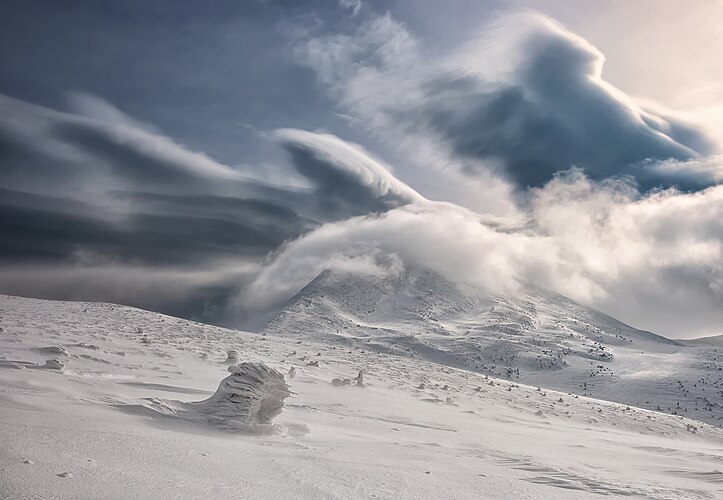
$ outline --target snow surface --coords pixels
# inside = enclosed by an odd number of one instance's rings
[[[115,304],[56,302],[0,295],[0,498],[598,498],[600,495],[664,498],[718,499],[723,495],[723,431],[698,420],[543,388],[546,373],[582,373],[588,361],[614,367],[615,376],[591,378],[595,381],[622,378],[630,370],[629,383],[618,383],[616,390],[667,387],[675,397],[680,393],[653,372],[669,368],[691,380],[704,371],[679,354],[685,347],[636,331],[563,300],[531,296],[536,314],[529,307],[498,301],[485,305],[470,298],[469,308],[450,288],[442,304],[430,294],[426,303],[409,296],[407,313],[396,297],[425,290],[426,285],[389,289],[375,302],[378,314],[364,308],[372,303],[353,301],[340,308],[342,293],[334,297],[303,293],[260,334],[209,326]],[[284,410],[260,433],[243,426],[220,428],[208,419],[185,419],[187,409],[210,399],[225,378],[241,376],[255,402],[278,390],[283,401],[285,383],[294,394],[286,398]],[[459,361],[480,344],[486,354],[505,359],[477,371]],[[249,371],[233,364],[229,375],[229,351],[237,351],[240,362],[263,363],[270,371],[250,382]],[[484,318],[508,327],[488,344],[481,344]],[[403,342],[400,323],[439,325]],[[499,378],[489,374],[522,359],[519,378]],[[302,319],[316,331],[280,332],[282,322]],[[586,355],[597,340],[615,355],[606,362]],[[560,359],[561,368],[536,368],[537,352],[554,351],[542,360]],[[560,326],[545,323],[548,312],[570,307]],[[638,363],[644,376],[634,377],[633,350],[644,350],[650,360]],[[422,304],[427,319],[420,324],[412,310]],[[309,300],[309,314],[302,318],[294,311]],[[329,315],[313,319],[323,301]],[[380,319],[399,313],[396,326]],[[571,340],[569,345],[558,339],[560,329]],[[656,366],[666,356],[673,356],[665,368]],[[572,352],[559,358],[554,354],[565,348]],[[454,338],[466,339],[457,350]],[[519,346],[502,351],[505,342]],[[352,381],[333,386],[332,379]]]
[[[718,426],[723,425],[723,347],[716,338],[687,341],[674,341],[627,325],[601,312],[581,305],[556,293],[532,287],[514,296],[489,297],[470,288],[455,284],[428,270],[412,269],[391,278],[325,271],[307,286],[268,323],[263,331],[272,335],[324,339],[327,343],[349,345],[424,360],[511,380],[693,418]]]

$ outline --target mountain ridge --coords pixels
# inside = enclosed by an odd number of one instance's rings
[[[488,295],[467,285],[456,284],[427,269],[413,268],[386,276],[325,270],[303,287],[261,330],[265,334],[318,339],[338,344],[397,354],[484,374],[565,391],[677,414],[695,414],[697,418],[720,425],[723,420],[723,408],[718,402],[723,394],[723,378],[719,369],[723,353],[671,339],[626,324],[605,313],[580,304],[560,294],[534,287],[523,288],[518,295]]]

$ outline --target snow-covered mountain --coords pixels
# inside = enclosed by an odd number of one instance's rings
[[[704,343],[682,343],[631,327],[599,311],[586,307],[556,293],[532,287],[512,295],[491,296],[467,286],[453,283],[432,271],[417,268],[386,276],[324,271],[299,292],[263,329],[264,333],[346,344],[469,370],[487,375],[695,418],[716,425],[723,425],[723,349]]]
[[[546,389],[429,361],[395,337],[402,333],[347,331],[339,334],[325,321],[315,331],[291,332],[277,335],[231,330],[113,304],[50,301],[0,295],[0,498],[299,498],[395,498],[547,498],[576,499],[606,496],[665,499],[708,499],[721,497],[723,430],[696,420]],[[404,322],[413,320],[415,310],[424,310],[429,324],[442,324],[447,317],[476,317],[479,311],[507,313],[471,302],[465,308],[451,293],[441,302],[429,295],[423,303],[410,296]],[[643,334],[633,339],[634,346],[644,338],[674,351],[680,347]],[[274,417],[274,425],[246,428],[250,414],[263,423]],[[368,296],[390,297],[388,289],[377,288],[369,282]],[[452,325],[442,325],[428,340],[443,338]],[[378,317],[382,318],[393,304],[379,300]],[[337,277],[326,276],[312,284],[319,289]],[[317,299],[340,307],[328,296],[311,298],[310,309]],[[565,373],[575,355],[567,354],[568,367],[547,373]],[[535,314],[524,324],[535,330]],[[578,309],[571,321],[584,315]]]

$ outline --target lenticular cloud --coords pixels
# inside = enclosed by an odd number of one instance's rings
[[[529,284],[550,288],[580,301],[600,305],[630,321],[644,321],[669,334],[676,334],[674,315],[690,309],[701,314],[690,320],[701,329],[720,316],[714,305],[723,301],[723,187],[717,186],[693,194],[667,190],[641,196],[633,182],[622,180],[593,181],[578,169],[558,174],[541,188],[531,190],[523,206],[524,221],[509,225],[489,223],[484,216],[452,203],[418,199],[389,210],[328,223],[282,246],[238,297],[236,304],[242,310],[260,312],[280,305],[325,269],[332,267],[363,273],[394,273],[406,265],[427,267],[454,281],[467,283],[492,293],[507,292]],[[658,311],[661,303],[670,313],[645,314],[645,310]],[[389,181],[389,172],[376,182]]]
[[[626,174],[635,177],[642,188],[676,185],[692,191],[715,183],[708,170],[691,169],[686,177],[670,176],[666,170],[643,168],[641,163],[672,159],[680,162],[715,153],[721,149],[702,130],[671,113],[645,108],[603,79],[604,56],[594,46],[550,19],[535,13],[507,15],[484,27],[481,35],[450,53],[440,54],[425,46],[403,25],[388,15],[371,18],[353,34],[340,34],[310,39],[296,49],[297,60],[315,70],[321,83],[336,97],[339,106],[382,139],[403,147],[428,165],[430,154],[436,157],[434,163],[448,168],[452,164],[473,176],[493,172],[521,188],[543,186],[557,172],[573,167],[582,168],[593,181]]]

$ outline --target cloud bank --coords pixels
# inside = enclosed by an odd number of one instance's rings
[[[329,266],[364,273],[396,273],[405,266],[423,266],[491,293],[512,293],[528,284],[546,287],[601,309],[639,327],[675,337],[715,334],[723,320],[723,166],[718,147],[705,133],[673,113],[642,104],[602,80],[603,57],[593,46],[548,19],[528,13],[502,18],[486,27],[483,34],[449,54],[436,52],[390,16],[374,16],[355,2],[342,2],[357,27],[351,33],[333,34],[294,30],[295,59],[312,68],[351,126],[371,133],[423,175],[448,184],[451,192],[475,192],[479,203],[465,203],[452,196],[441,202],[419,193],[367,149],[330,133],[283,128],[259,135],[287,153],[287,162],[274,167],[285,184],[262,182],[254,166],[232,166],[184,146],[149,124],[141,123],[101,99],[81,93],[71,96],[69,112],[0,97],[0,292],[80,300],[111,300],[207,321],[246,320],[275,309]]]
[[[318,203],[318,210],[322,213],[332,213],[339,217],[381,212],[406,204],[423,201],[423,197],[391,174],[387,167],[371,157],[359,146],[350,144],[330,134],[321,134],[292,129],[281,129],[274,132],[273,137],[289,152],[294,166],[300,174],[316,182],[314,197]]]
[[[117,301],[183,315],[194,314],[211,295],[218,308],[243,281],[251,263],[258,265],[271,250],[324,222],[399,206],[422,198],[355,146],[328,135],[288,129],[271,133],[272,139],[289,151],[292,163],[305,182],[292,185],[271,185],[257,181],[245,171],[218,162],[208,156],[187,149],[149,125],[140,123],[101,99],[85,94],[71,95],[72,112],[62,112],[0,95],[0,256],[0,292],[59,298]]]
[[[0,253],[33,258],[68,256],[79,250],[119,258],[151,263],[193,262],[211,255],[263,255],[289,237],[299,234],[313,224],[273,199],[294,196],[285,191],[251,182],[242,173],[199,153],[192,152],[168,138],[139,127],[129,118],[118,119],[120,111],[105,115],[109,120],[56,111],[0,96],[3,112],[0,121],[0,182],[3,192],[0,216],[4,237]],[[106,103],[103,110],[113,109]]]
[[[451,280],[471,285],[492,294],[512,293],[530,284],[552,289],[579,301],[594,305],[629,322],[676,337],[688,336],[693,332],[713,333],[723,319],[723,191],[722,185],[694,193],[682,193],[673,189],[642,196],[631,183],[619,180],[594,182],[577,169],[556,175],[552,181],[530,192],[526,224],[522,227],[493,226],[485,221],[483,216],[455,204],[432,201],[408,204],[379,214],[356,217],[324,225],[284,245],[235,300],[240,311],[264,311],[279,306],[328,267],[373,274],[395,273],[405,266],[428,267]]]
[[[673,113],[643,105],[602,80],[603,55],[591,45],[547,18],[526,13],[498,19],[482,35],[451,54],[435,54],[391,16],[373,16],[353,33],[312,36],[296,48],[296,59],[311,68],[351,120],[411,156],[421,169],[432,167],[486,179],[479,196],[487,196],[507,184],[517,191],[509,224],[490,222],[490,218],[453,203],[413,200],[387,211],[326,224],[282,246],[236,301],[241,310],[262,310],[282,303],[327,267],[339,267],[364,273],[394,273],[403,265],[426,266],[454,281],[465,282],[493,293],[506,293],[530,283],[552,289],[638,325],[675,337],[717,333],[723,317],[723,194],[719,148],[706,133]]]
[[[471,175],[497,174],[520,188],[543,186],[557,172],[578,166],[593,180],[632,175],[643,189],[676,185],[685,190],[699,189],[717,182],[706,170],[691,169],[685,177],[673,176],[663,169],[644,168],[644,163],[662,160],[691,160],[717,152],[718,148],[702,130],[669,112],[643,108],[637,102],[602,79],[604,56],[589,43],[548,18],[530,12],[504,16],[485,26],[479,36],[451,53],[437,54],[390,16],[372,16],[352,34],[336,34],[309,38],[295,50],[298,61],[314,70],[322,84],[332,92],[341,108],[377,135],[415,152],[430,141],[435,145],[421,148],[420,162],[429,157],[429,149],[436,150],[436,163],[449,167],[450,163]]]

